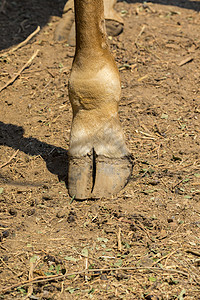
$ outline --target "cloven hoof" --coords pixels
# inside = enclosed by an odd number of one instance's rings
[[[110,158],[103,156],[99,156],[93,153],[83,157],[77,157],[69,156],[68,186],[69,195],[75,198],[81,200],[91,198],[95,198],[108,197],[112,195],[116,194],[127,184],[132,172],[133,164],[129,156],[121,158]]]

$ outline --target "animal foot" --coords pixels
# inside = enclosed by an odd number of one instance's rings
[[[110,158],[100,155],[99,156],[94,152],[84,157],[76,157],[70,156],[69,159],[68,185],[68,189],[70,196],[74,196],[75,199],[83,199],[94,198],[109,197],[112,195],[116,194],[127,184],[132,172],[133,164],[129,156],[127,156],[120,158]]]

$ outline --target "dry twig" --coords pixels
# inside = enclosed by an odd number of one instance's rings
[[[13,274],[17,275],[17,273],[11,268],[6,264],[2,258],[0,258],[1,262],[3,263],[5,267],[9,269]]]
[[[144,24],[136,39],[135,40],[135,44],[137,47],[137,42],[139,38],[145,30],[146,26]]]
[[[85,260],[85,280],[87,283],[88,280],[88,276],[87,275],[88,271],[87,273],[88,269],[88,257],[86,257]]]
[[[12,160],[17,154],[19,152],[19,148],[10,158],[8,161],[0,165],[0,169],[4,167],[9,164]]]
[[[185,251],[187,252],[185,253],[189,253],[192,254],[196,256],[200,256],[200,252],[194,251],[196,250],[189,249]]]
[[[193,61],[193,57],[188,57],[184,59],[178,64],[178,66],[182,66],[192,61]]]
[[[8,52],[1,54],[1,56],[6,56],[10,54],[11,53],[12,53],[25,45],[40,31],[40,26],[38,26],[36,30],[29,35],[25,40],[20,43],[15,47],[9,50]]]
[[[117,235],[118,247],[118,251],[120,251],[120,253],[122,249],[121,236],[121,229],[119,226],[118,234]]]
[[[36,277],[36,278],[12,285],[1,290],[0,289],[0,293],[5,293],[15,288],[27,286],[31,284],[42,282],[46,282],[56,280],[63,279],[70,276],[75,275],[79,275],[87,273],[100,272],[98,273],[104,272],[117,271],[121,270],[126,271],[136,270],[134,271],[141,270],[148,270],[152,272],[154,272],[161,271],[163,274],[163,271],[167,272],[167,276],[170,273],[175,273],[188,277],[188,273],[181,271],[173,269],[167,269],[156,267],[120,267],[118,268],[111,268],[93,269],[89,269],[77,272],[69,273],[63,275],[43,276]],[[199,277],[200,277],[200,276],[196,276]]]
[[[32,281],[33,279],[34,264],[31,260],[30,262],[30,266],[29,275],[29,281]],[[29,284],[31,285],[29,286],[27,294],[25,298],[24,299],[24,300],[29,299],[30,295],[31,296],[33,292],[33,284]]]
[[[174,251],[173,251],[170,253],[162,257],[156,261],[154,262],[152,266],[153,266],[160,262],[166,258],[166,262],[168,260],[170,256],[171,256],[178,251],[176,250]],[[166,267],[166,264],[165,265]]]
[[[0,87],[0,92],[2,91],[14,82],[20,75],[23,71],[25,69],[28,67],[29,67],[33,60],[37,55],[39,51],[38,49],[37,49],[32,56],[24,66],[18,71],[16,75],[12,78],[1,88]]]

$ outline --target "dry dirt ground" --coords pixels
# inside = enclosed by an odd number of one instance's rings
[[[109,38],[111,49],[120,71],[122,82],[122,98],[120,108],[120,116],[129,148],[135,160],[132,177],[129,183],[117,196],[97,200],[75,201],[69,197],[66,187],[67,152],[72,114],[68,96],[67,83],[75,49],[64,43],[54,43],[53,34],[65,1],[52,1],[26,0],[6,1],[1,0],[0,27],[1,36],[0,71],[0,195],[1,202],[0,215],[1,242],[0,247],[0,299],[129,299],[200,299],[200,142],[199,138],[200,96],[200,1],[157,1],[145,3],[131,1],[117,3],[117,10],[122,14],[125,24],[124,32],[117,38]],[[13,49],[36,29],[41,24],[41,31],[18,49]]]

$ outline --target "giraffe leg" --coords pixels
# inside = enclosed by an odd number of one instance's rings
[[[73,116],[70,136],[69,155],[68,188],[69,194],[77,199],[109,197],[118,192],[125,186],[132,172],[132,164],[130,160],[130,154],[126,144],[125,139],[119,118],[118,110],[121,93],[121,85],[119,73],[117,66],[109,50],[104,19],[104,5],[103,0],[75,0],[76,34],[76,49],[68,85],[69,93],[69,98],[72,106]],[[105,0],[111,5],[116,0]]]
[[[91,49],[87,49],[88,59],[77,52],[77,56],[73,64],[69,82],[69,97],[72,105],[73,113],[73,117],[70,140],[69,155],[68,190],[70,195],[78,199],[109,197],[114,194],[116,194],[125,186],[129,179],[132,172],[132,166],[118,114],[118,105],[121,93],[120,80],[117,68],[113,60],[108,52],[104,53],[104,56],[93,53],[88,54]]]
[[[63,10],[63,14],[61,19],[58,24],[55,30],[54,37],[55,41],[67,41],[71,46],[75,46],[75,33],[74,12],[74,1],[72,0],[68,0]],[[114,5],[115,5],[117,0],[104,0],[104,9],[105,19],[106,29],[108,36],[116,36],[120,34],[123,30],[123,20],[120,16],[114,9]]]
[[[75,27],[74,22],[74,0],[68,0],[63,10],[63,14],[62,17],[57,26],[54,33],[54,39],[57,41],[61,41],[68,40],[71,35],[72,26]],[[75,32],[72,41],[70,42],[74,45],[75,45]]]

